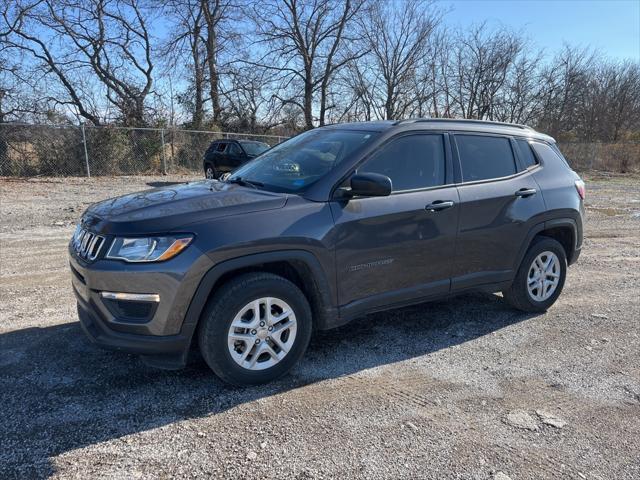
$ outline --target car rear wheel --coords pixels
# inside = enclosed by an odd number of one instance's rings
[[[307,299],[297,286],[285,278],[267,273],[249,273],[238,277],[225,284],[210,301],[201,320],[198,335],[200,350],[207,364],[224,381],[238,385],[250,385],[266,383],[286,374],[303,355],[309,343],[312,327],[311,311]]]
[[[213,166],[209,164],[205,165],[205,177],[208,179],[213,179],[217,178],[216,176],[216,172]]]
[[[526,254],[519,268],[513,283],[509,289],[502,292],[505,299],[517,309],[529,312],[544,312],[557,300],[564,286],[567,268],[566,254],[561,244],[552,238],[541,236],[535,239]]]

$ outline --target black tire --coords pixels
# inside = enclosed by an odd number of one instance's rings
[[[205,178],[210,179],[217,179],[218,175],[216,171],[214,166],[210,163],[205,163],[204,168]]]
[[[533,241],[523,259],[510,288],[502,292],[505,299],[515,308],[527,312],[543,312],[553,305],[561,293],[565,282],[567,267],[566,253],[562,245],[554,239],[543,236],[537,236]],[[560,262],[560,273],[558,285],[552,295],[544,301],[537,301],[531,295],[527,286],[529,271],[535,258],[546,250],[555,253]]]
[[[209,302],[200,321],[198,333],[198,340],[201,353],[206,362],[216,375],[226,382],[236,385],[256,385],[270,382],[286,374],[299,360],[304,354],[308,346],[312,330],[312,316],[309,304],[305,296],[296,285],[284,278],[270,273],[247,273],[234,278],[220,288]],[[282,300],[290,306],[296,316],[296,336],[290,349],[280,361],[273,366],[262,370],[250,370],[239,365],[232,357],[227,343],[229,329],[236,314],[250,302],[263,297],[274,297]]]

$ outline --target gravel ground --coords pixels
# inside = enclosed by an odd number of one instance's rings
[[[164,478],[168,477],[315,478],[639,479],[640,470],[640,178],[588,176],[588,219],[584,248],[579,263],[570,270],[563,295],[547,314],[531,316],[511,311],[497,295],[476,294],[370,316],[333,331],[317,334],[302,362],[286,378],[265,387],[242,389],[225,386],[199,361],[178,372],[153,370],[134,356],[101,350],[87,343],[77,323],[65,248],[76,220],[89,202],[181,178],[157,178],[0,180],[0,478]]]

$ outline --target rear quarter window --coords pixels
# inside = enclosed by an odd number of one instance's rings
[[[516,144],[518,151],[519,156],[523,163],[525,168],[532,167],[538,163],[536,158],[534,154],[528,141],[524,139],[516,139]]]
[[[531,145],[540,159],[544,162],[552,162],[550,163],[561,161],[567,168],[571,168],[566,160],[557,149],[557,146],[552,147],[544,143],[537,142],[533,142]]]
[[[505,137],[474,135],[455,135],[455,139],[458,150],[462,172],[462,178],[464,182],[469,182],[509,176],[516,173],[515,158],[512,149],[510,139]]]

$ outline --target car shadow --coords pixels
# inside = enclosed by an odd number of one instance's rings
[[[200,360],[179,371],[162,371],[146,366],[136,356],[101,350],[87,342],[77,322],[42,328],[31,328],[0,334],[0,400],[2,407],[0,418],[0,478],[47,477],[56,471],[49,459],[64,452],[187,419],[218,414],[237,405],[327,379],[353,374],[366,369],[425,355],[477,338],[531,317],[510,309],[499,296],[478,293],[464,295],[445,301],[428,303],[393,311],[366,316],[338,329],[316,333],[303,360],[283,379],[261,387],[239,388],[223,384]]]

